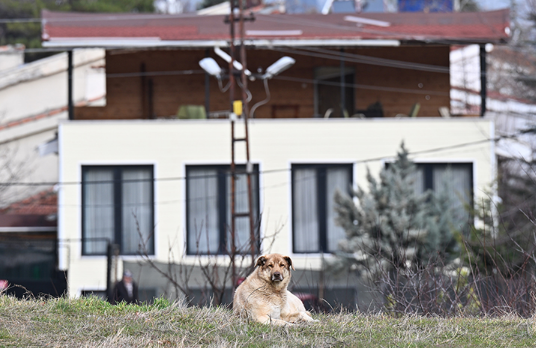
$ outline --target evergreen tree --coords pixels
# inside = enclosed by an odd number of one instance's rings
[[[448,260],[456,244],[452,231],[453,225],[447,206],[452,204],[451,198],[448,194],[417,193],[415,189],[416,167],[408,157],[408,153],[403,143],[395,161],[381,171],[379,183],[368,171],[367,179],[369,184],[368,193],[359,187],[353,194],[358,200],[358,205],[354,203],[353,197],[337,193],[335,197],[337,215],[336,222],[345,229],[346,239],[340,246],[341,252],[337,253],[338,258],[330,266],[337,268],[351,264],[373,275],[395,269],[405,269],[409,267],[421,267],[441,257],[443,261]]]
[[[460,7],[459,11],[462,12],[476,12],[480,11],[480,9],[478,3],[474,0],[461,0],[459,3],[459,7]]]
[[[451,173],[447,171],[445,178],[440,184],[437,192],[428,191],[426,194],[428,197],[424,208],[427,216],[427,226],[429,230],[428,238],[425,241],[424,246],[421,250],[425,252],[418,259],[428,258],[434,262],[438,261],[447,264],[451,262],[459,253],[458,243],[456,239],[456,235],[463,235],[472,224],[467,220],[471,215],[467,211],[470,202],[462,202],[452,185],[453,179]]]
[[[536,223],[536,204],[534,198],[536,194],[536,179],[534,163],[511,159],[500,159],[499,164],[499,177],[498,188],[500,200],[493,199],[493,195],[489,194],[475,204],[472,215],[476,217],[478,223],[472,227],[468,235],[459,237],[461,243],[463,243],[462,258],[465,264],[469,265],[473,271],[486,275],[497,274],[505,278],[510,278],[523,275],[527,270],[533,272],[535,268],[534,264],[536,245],[534,234]]]
[[[498,161],[498,174],[497,188],[500,199],[495,199],[491,193],[478,201],[471,212],[478,222],[470,231],[468,235],[459,238],[463,245],[462,260],[475,271],[485,275],[498,274],[502,277],[510,278],[524,275],[526,271],[534,272],[536,256],[536,242],[534,236],[536,224],[536,161],[532,159],[521,159],[500,157]],[[523,130],[523,141],[534,143],[532,138],[536,133],[536,127],[531,127]]]
[[[200,6],[200,10],[201,9],[207,8],[224,2],[227,0],[203,0]]]

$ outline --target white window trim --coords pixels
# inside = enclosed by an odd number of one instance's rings
[[[158,220],[158,161],[79,161],[77,165],[77,177],[80,183],[77,192],[78,197],[77,198],[78,205],[77,214],[77,227],[76,238],[81,242],[76,242],[74,248],[78,259],[83,260],[101,260],[106,259],[107,255],[83,255],[82,252],[82,190],[82,166],[153,166],[153,174],[154,178],[153,189],[153,195],[154,199],[153,204],[154,232],[153,231],[154,245],[154,255],[148,255],[149,259],[153,260],[158,258],[159,252],[158,247],[159,243]],[[122,260],[131,261],[135,261],[140,259],[140,256],[132,255],[118,255]]]
[[[287,240],[288,249],[286,253],[294,259],[301,260],[324,258],[330,258],[333,256],[328,253],[294,253],[293,236],[294,233],[293,228],[292,201],[292,165],[297,164],[297,165],[306,164],[316,164],[320,165],[324,164],[331,165],[352,165],[352,186],[355,186],[357,182],[357,165],[358,160],[354,159],[340,159],[336,160],[330,159],[322,160],[316,159],[306,160],[300,159],[298,160],[290,160],[287,162],[288,174],[288,184],[289,182],[287,193],[289,224]]]
[[[181,193],[182,211],[182,226],[179,228],[183,231],[181,243],[181,259],[189,263],[199,260],[204,261],[211,259],[215,259],[218,264],[224,264],[229,261],[229,256],[217,254],[211,255],[188,255],[186,244],[188,239],[187,222],[187,201],[186,197],[187,185],[186,175],[188,166],[230,166],[230,161],[215,160],[213,161],[197,161],[193,160],[188,161],[182,162],[181,167],[183,180]],[[259,169],[259,176],[258,180],[259,190],[258,194],[259,204],[259,213],[262,215],[264,211],[264,185],[262,171],[263,173],[263,161],[249,160],[253,165],[257,165]],[[259,235],[262,241],[265,235],[264,230],[266,223],[263,218],[259,227]],[[251,262],[250,257],[246,255],[244,258],[244,264],[248,264]],[[235,165],[246,165],[246,161],[235,161]],[[260,249],[261,256],[263,252],[263,245],[261,242]],[[241,255],[239,259],[243,259]]]
[[[423,157],[417,157],[410,160],[416,164],[428,164],[441,163],[464,164],[470,163],[472,166],[472,195],[473,203],[475,203],[477,198],[477,190],[478,186],[477,179],[478,166],[477,165],[478,161],[474,158],[463,158],[459,157],[449,158],[433,157],[429,158]],[[393,163],[396,159],[393,157],[387,160],[382,160],[382,168],[384,168],[386,163]],[[477,223],[477,219],[475,215],[473,223]]]

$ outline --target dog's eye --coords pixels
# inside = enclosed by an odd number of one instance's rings
[[[269,268],[273,268],[273,265],[271,264],[268,265]]]

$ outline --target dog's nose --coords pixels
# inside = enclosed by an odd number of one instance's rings
[[[274,272],[272,275],[272,280],[282,280],[282,276],[280,272]]]

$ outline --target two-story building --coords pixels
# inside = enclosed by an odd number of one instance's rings
[[[421,189],[436,189],[447,167],[455,175],[456,195],[469,202],[479,199],[495,178],[494,125],[478,115],[450,115],[449,45],[504,43],[508,38],[508,10],[477,13],[419,13],[256,15],[254,21],[246,23],[245,38],[248,70],[261,73],[281,56],[293,57],[295,65],[269,80],[249,81],[250,107],[268,98],[249,120],[249,144],[254,172],[252,183],[257,238],[261,240],[260,252],[278,252],[291,256],[297,269],[294,288],[313,292],[322,287],[320,296],[334,302],[351,303],[355,298],[355,278],[328,282],[322,273],[322,259],[329,257],[345,234],[334,222],[333,193],[358,185],[366,187],[367,167],[374,175],[393,158],[403,140],[422,173]],[[225,71],[219,81],[199,68],[199,60],[211,56],[224,70],[228,67],[218,50],[228,51],[230,36],[224,16],[111,15],[43,12],[44,46],[61,48],[97,47],[106,48],[106,106],[75,109],[71,119],[59,125],[60,186],[59,195],[59,238],[64,251],[60,255],[61,268],[69,270],[68,288],[70,297],[106,289],[106,242],[118,243],[121,263],[133,271],[141,289],[153,295],[171,292],[169,283],[139,256],[140,245],[154,265],[164,267],[169,263],[198,266],[212,256],[224,265],[229,241],[231,129],[228,113],[230,102]],[[237,207],[246,206],[245,174],[240,174],[237,181]],[[249,244],[249,224],[237,222],[237,243]],[[237,164],[246,164],[244,144],[236,144]],[[201,276],[193,275],[189,286],[198,290],[203,287]],[[191,105],[197,106],[196,119],[183,119]],[[356,294],[363,304],[364,292]],[[242,130],[240,118],[236,129]]]

